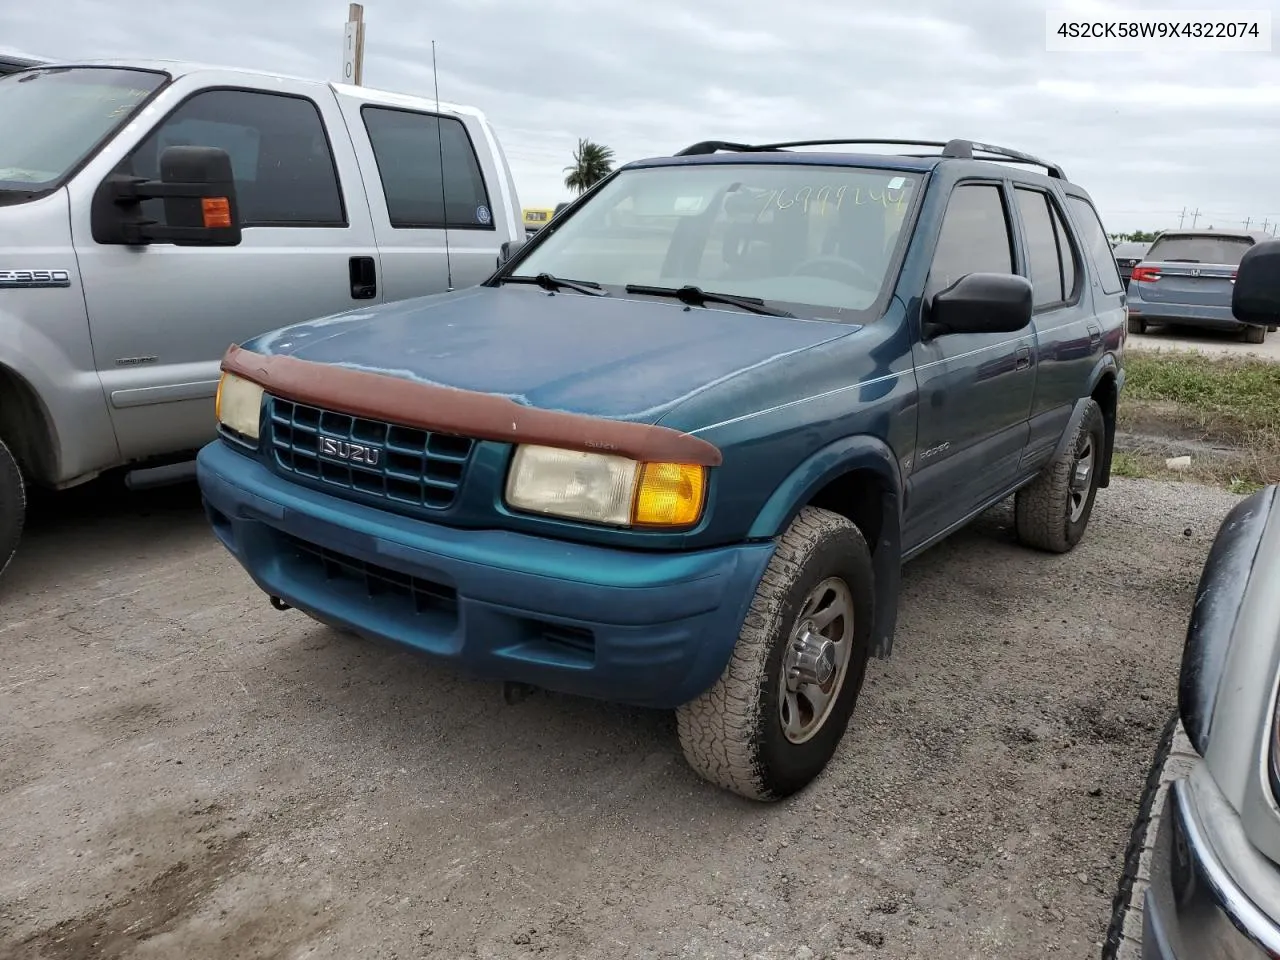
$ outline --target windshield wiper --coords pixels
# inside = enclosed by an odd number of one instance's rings
[[[797,318],[792,312],[766,306],[761,298],[740,296],[705,291],[695,285],[687,285],[677,288],[630,284],[625,287],[626,293],[672,297],[692,306],[701,306],[710,303],[716,303],[735,306],[753,313],[786,318]]]
[[[587,281],[579,281],[559,278],[543,271],[535,276],[519,275],[512,275],[500,278],[499,283],[532,283],[552,292],[562,289],[570,289],[585,294],[595,296],[605,296],[609,294],[598,284]]]

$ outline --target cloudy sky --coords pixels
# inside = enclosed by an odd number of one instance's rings
[[[621,161],[671,152],[699,139],[717,138],[761,141],[843,135],[940,139],[959,136],[999,143],[1055,160],[1096,198],[1110,231],[1178,226],[1180,212],[1200,211],[1198,226],[1280,223],[1280,45],[1271,53],[1207,53],[1157,48],[1147,52],[1046,53],[1045,0],[897,0],[882,3],[806,0],[366,0],[365,84],[408,93],[431,95],[431,40],[437,41],[441,98],[480,106],[494,122],[510,158],[523,206],[549,206],[569,197],[561,178],[578,136],[609,144]],[[347,3],[336,0],[172,0],[165,7],[136,0],[45,0],[0,8],[0,49],[58,58],[135,56],[210,61],[319,78],[338,78]],[[1280,0],[1093,1],[1090,10],[1227,8],[1269,10],[1280,28]]]

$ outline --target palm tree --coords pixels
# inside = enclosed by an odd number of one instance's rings
[[[579,139],[577,148],[573,155],[574,163],[564,168],[566,174],[564,182],[566,187],[575,191],[580,195],[612,171],[614,156],[613,151],[606,146],[584,139]]]

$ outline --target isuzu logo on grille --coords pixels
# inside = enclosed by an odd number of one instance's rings
[[[380,452],[376,447],[322,435],[319,438],[319,453],[323,456],[352,463],[374,466],[378,465],[380,457]]]

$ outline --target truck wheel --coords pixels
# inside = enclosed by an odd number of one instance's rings
[[[805,507],[782,536],[754,596],[730,660],[718,681],[708,691],[677,709],[679,739],[688,764],[707,780],[752,800],[775,801],[799,791],[824,770],[845,732],[865,675],[874,611],[874,575],[868,545],[858,528],[844,517],[826,510]]]
[[[1145,334],[1147,329],[1147,322],[1143,319],[1139,317],[1129,316],[1127,320],[1127,329],[1130,334]]]
[[[1105,426],[1102,411],[1096,401],[1089,399],[1082,419],[1062,454],[1044,468],[1037,479],[1017,493],[1015,499],[1015,523],[1018,539],[1025,545],[1052,552],[1064,553],[1072,549],[1082,538],[1089,520],[1097,491],[1105,442]]]
[[[24,524],[26,505],[25,485],[21,471],[9,448],[0,439],[0,575],[4,572],[16,551]]]
[[[1260,344],[1264,343],[1268,328],[1264,326],[1250,324],[1246,326],[1244,333],[1245,342],[1252,344]]]

